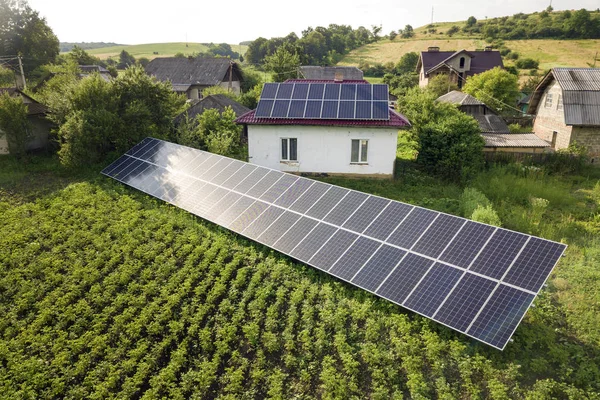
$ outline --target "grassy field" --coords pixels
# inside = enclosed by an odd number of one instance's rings
[[[111,57],[118,57],[121,51],[125,50],[135,57],[146,57],[150,59],[158,57],[169,57],[179,53],[187,55],[194,53],[202,52],[207,50],[207,46],[199,43],[192,43],[177,42],[173,43],[156,43],[150,44],[128,45],[117,46],[100,48],[88,50],[88,53],[103,59]],[[241,45],[231,45],[233,51],[243,54],[247,51],[247,46]]]
[[[491,200],[506,227],[569,243],[568,251],[504,352],[495,350],[228,231],[99,175],[100,165],[76,171],[65,170],[51,157],[34,157],[22,163],[6,156],[0,157],[0,388],[4,398],[188,398],[417,399],[600,399],[600,189],[600,170],[592,169],[576,175],[551,176],[538,169],[508,166],[485,170],[470,184],[484,192]],[[329,182],[451,213],[458,213],[461,188],[424,175],[408,163],[394,181],[328,178]],[[549,205],[541,212],[531,208],[530,197],[545,198]]]

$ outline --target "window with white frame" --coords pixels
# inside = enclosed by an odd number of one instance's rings
[[[281,138],[281,161],[297,161],[297,138]]]
[[[563,105],[562,96],[560,95],[558,95],[557,104],[557,108],[558,110],[562,110],[563,109]]]
[[[546,108],[550,108],[552,107],[553,99],[553,94],[551,93],[547,93],[545,99],[544,107]]]
[[[352,139],[351,144],[351,163],[361,164],[368,162],[368,140],[364,139]]]

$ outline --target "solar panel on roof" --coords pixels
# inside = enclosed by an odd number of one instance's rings
[[[103,170],[103,174],[298,259],[341,279],[499,349],[503,349],[565,249],[565,245],[363,193],[249,164],[217,155],[154,139],[145,139]]]
[[[334,83],[299,83],[290,82],[286,83],[265,83],[255,114],[256,118],[321,119],[364,120],[389,120],[388,95],[388,86],[383,84],[376,85],[364,84]]]

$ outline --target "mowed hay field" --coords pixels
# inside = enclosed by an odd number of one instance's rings
[[[520,58],[531,58],[539,61],[539,72],[555,67],[589,67],[588,63],[593,63],[597,53],[600,49],[600,40],[596,39],[582,40],[567,40],[538,39],[534,40],[524,40],[504,41],[506,47],[519,53]],[[463,38],[437,38],[433,35],[427,35],[421,39],[418,34],[416,39],[398,39],[391,41],[384,39],[351,51],[338,65],[357,65],[362,62],[375,63],[397,62],[404,53],[425,51],[428,47],[437,46],[442,51],[447,51],[464,49],[471,50],[484,48],[487,44],[483,39]],[[513,61],[505,60],[505,66],[514,65]],[[595,65],[600,66],[598,60]]]
[[[208,46],[198,43],[172,42],[174,43],[156,43],[132,45],[121,45],[87,50],[87,52],[101,59],[106,59],[110,57],[118,57],[122,50],[126,50],[128,53],[137,58],[144,57],[151,59],[158,57],[171,57],[178,53],[182,53],[186,55],[190,55],[194,53],[204,52],[208,50]],[[247,46],[243,45],[231,45],[233,51],[237,52],[243,55],[247,50]]]

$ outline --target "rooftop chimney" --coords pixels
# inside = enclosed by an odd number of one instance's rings
[[[486,46],[485,49],[486,52],[492,51],[493,49],[493,47],[491,46]]]
[[[334,81],[337,82],[342,82],[344,79],[344,75],[342,71],[337,71],[335,72]]]
[[[428,52],[439,52],[439,47],[435,46],[431,46],[433,47],[428,47]]]

